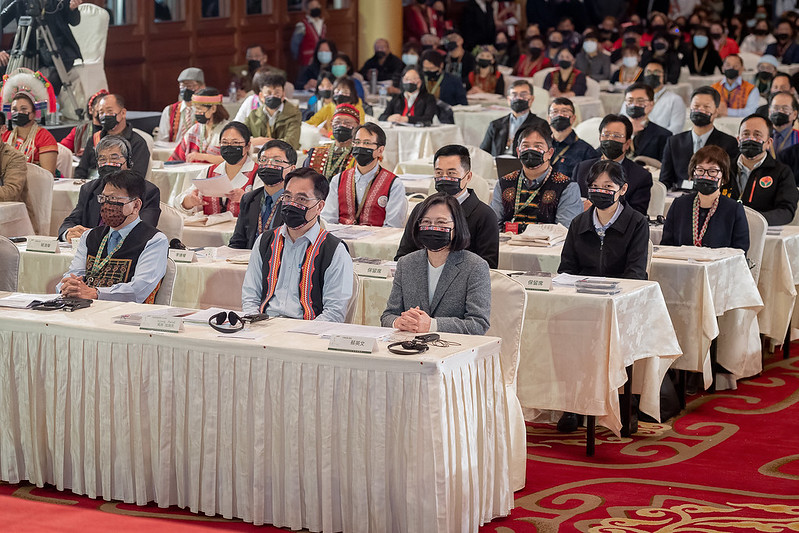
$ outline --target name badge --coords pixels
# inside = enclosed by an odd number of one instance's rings
[[[364,337],[341,335],[333,335],[330,340],[328,350],[355,352],[360,353],[371,353],[375,351],[376,345],[376,339],[372,338]]]
[[[355,274],[359,276],[366,277],[380,278],[385,279],[389,277],[390,273],[390,267],[385,265],[378,265],[365,263],[355,262],[353,266]]]
[[[538,273],[530,275],[530,274],[512,276],[514,280],[518,281],[524,286],[526,290],[545,291],[550,291],[552,287],[552,276],[548,273]]]
[[[694,186],[694,182],[691,180],[685,179],[687,180],[683,180],[680,186],[681,189],[692,190],[693,190]]]
[[[519,234],[519,223],[515,222],[506,222],[505,225],[505,232],[507,232],[515,234]]]
[[[28,238],[26,250],[34,252],[53,253],[57,253],[59,248],[57,238],[53,237],[37,236],[32,236]]]
[[[71,239],[71,243],[72,249],[73,252],[77,252],[79,245],[80,241],[80,237],[76,237]]]
[[[181,263],[191,263],[195,261],[195,253],[193,250],[169,249],[168,256],[170,258],[176,262]]]
[[[150,316],[146,315],[141,318],[140,330],[147,330],[164,332],[177,333],[183,331],[183,318],[179,317],[170,317]]]

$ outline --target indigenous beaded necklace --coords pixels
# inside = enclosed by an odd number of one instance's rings
[[[693,203],[692,226],[693,246],[702,247],[702,241],[706,232],[710,219],[714,215],[719,203],[719,197],[716,197],[706,217],[701,229],[699,227],[699,195],[697,194],[694,199]]]

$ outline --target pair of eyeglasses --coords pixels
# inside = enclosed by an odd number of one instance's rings
[[[118,197],[108,196],[101,194],[97,194],[97,200],[99,204],[109,203],[113,205],[123,205],[135,199],[130,197]]]
[[[214,330],[223,333],[234,333],[243,330],[246,323],[253,323],[268,320],[270,317],[266,314],[256,314],[240,316],[231,310],[230,312],[221,312],[214,315],[209,318],[208,323]]]
[[[289,166],[290,164],[288,161],[274,158],[270,158],[266,159],[258,159],[258,163],[263,166]]]
[[[706,169],[700,168],[695,168],[693,172],[694,176],[707,176],[711,178],[716,178],[721,175],[721,169],[715,168]]]
[[[311,204],[315,201],[319,201],[314,198],[310,198],[303,196],[292,196],[291,194],[285,193],[281,197],[281,199],[284,204],[288,202],[294,203],[306,207],[311,207]]]

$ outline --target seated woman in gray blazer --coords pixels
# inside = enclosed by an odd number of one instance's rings
[[[488,331],[491,299],[490,273],[486,260],[467,250],[470,238],[468,227],[459,202],[449,194],[437,193],[424,200],[417,219],[407,222],[413,224],[412,237],[421,249],[399,258],[390,297],[381,319],[382,326],[416,333],[443,332],[481,335]]]

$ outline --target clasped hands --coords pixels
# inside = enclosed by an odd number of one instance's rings
[[[402,331],[407,331],[417,333],[426,333],[430,331],[431,323],[431,317],[417,306],[415,307],[403,312],[393,323],[393,327]]]
[[[97,289],[89,287],[84,282],[82,277],[75,276],[74,274],[70,274],[69,276],[62,279],[62,283],[61,292],[62,296],[74,298],[93,299],[99,299],[99,294]]]

